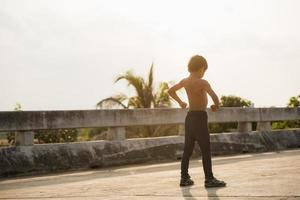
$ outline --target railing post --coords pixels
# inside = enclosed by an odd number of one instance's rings
[[[271,122],[267,121],[259,121],[261,122],[257,122],[257,129],[256,127],[257,131],[271,131],[272,127],[271,126]]]
[[[109,127],[108,130],[107,139],[110,140],[125,140],[126,138],[126,136],[125,127]]]
[[[179,124],[178,129],[178,135],[180,136],[184,136],[185,134],[185,124]]]
[[[32,146],[34,143],[34,132],[32,131],[18,131],[20,132],[15,132],[15,145],[18,146]]]
[[[238,132],[242,132],[240,133],[245,132],[251,132],[252,130],[252,123],[250,122],[238,122]]]

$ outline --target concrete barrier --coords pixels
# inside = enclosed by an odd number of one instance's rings
[[[11,112],[0,112],[0,133],[6,131],[17,131],[16,140],[17,146],[12,147],[0,148],[0,176],[22,173],[37,172],[94,167],[101,167],[167,159],[172,160],[180,159],[183,149],[184,129],[183,125],[188,109],[166,108],[157,108],[155,109],[132,109],[110,110],[88,110],[66,111],[33,111]],[[213,155],[217,155],[250,152],[258,152],[272,150],[279,150],[289,148],[298,148],[300,143],[300,130],[291,130],[271,131],[270,122],[284,120],[300,120],[300,108],[222,108],[217,112],[213,112],[207,108],[209,122],[238,122],[238,133],[211,134],[212,148]],[[108,127],[108,140],[88,142],[60,144],[33,144],[33,135],[35,130],[46,129],[69,128],[83,128],[86,127]],[[177,124],[180,126],[178,136],[152,138],[126,139],[124,126],[147,125],[159,125],[161,124]],[[258,122],[257,126],[258,132],[252,132],[251,122]],[[201,154],[197,145],[195,150],[196,154]]]
[[[184,120],[188,110],[187,109],[171,108],[155,108],[151,109],[147,108],[140,108],[138,109],[129,109],[91,110],[57,111],[22,111],[18,112],[14,111],[4,112],[0,112],[0,131],[31,131],[45,129],[72,128],[97,127],[118,127],[142,125],[180,124],[184,123]],[[207,109],[209,122],[218,122],[222,123],[229,122],[267,122],[279,120],[291,120],[300,119],[300,108],[251,108],[229,107],[219,108],[218,112],[212,112],[211,109]]]
[[[184,136],[169,136],[166,137],[130,139],[121,141],[120,140],[110,141],[106,140],[86,142],[51,144],[42,144],[31,146],[23,146],[0,148],[0,176],[9,176],[22,173],[39,172],[47,172],[60,170],[77,169],[83,169],[99,167],[104,167],[153,161],[159,162],[163,160],[173,161],[181,159],[184,143]],[[247,132],[242,134],[238,133],[211,134],[211,141],[212,155],[222,155],[237,154],[251,152],[276,151],[291,148],[300,148],[300,129],[295,130],[268,131],[262,132]],[[195,145],[195,149],[192,158],[200,158],[201,152],[198,145]]]
[[[83,110],[59,111],[27,111],[17,112],[13,111],[7,112],[0,112],[0,133],[4,131],[18,131],[16,138],[16,145],[33,145],[33,133],[35,130],[48,129],[71,128],[98,127],[109,127],[109,139],[114,140],[126,140],[124,126],[174,124],[183,124],[188,110],[186,109],[172,108],[156,108],[152,109],[146,108],[137,109]],[[270,130],[270,121],[285,120],[291,120],[300,119],[300,108],[251,108],[229,107],[226,108],[221,108],[216,112],[212,112],[211,109],[207,109],[209,122],[218,122],[222,123],[229,122],[238,122],[238,129],[240,133],[244,132],[251,131],[251,122],[258,122],[258,130]],[[180,134],[183,134],[184,130],[180,128]]]

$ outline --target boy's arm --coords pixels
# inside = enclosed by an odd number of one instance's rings
[[[170,88],[168,90],[168,94],[175,100],[176,100],[181,107],[182,108],[186,108],[187,104],[180,99],[176,93],[176,91],[182,88],[183,86],[183,80],[181,80],[181,81]]]
[[[212,99],[214,103],[216,108],[219,108],[219,103],[220,105],[219,99],[215,92],[214,91],[211,87],[209,83],[208,83],[205,79],[203,83],[204,87],[204,90],[209,94]]]

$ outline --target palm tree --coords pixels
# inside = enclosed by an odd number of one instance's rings
[[[135,75],[131,70],[126,71],[125,74],[118,75],[114,82],[115,84],[121,80],[126,80],[128,86],[132,86],[134,88],[136,95],[129,97],[122,93],[117,94],[107,98],[103,99],[97,103],[96,108],[102,109],[103,108],[121,107],[125,109],[136,108],[148,108],[167,107],[171,107],[171,100],[169,94],[166,92],[169,88],[167,82],[160,82],[159,87],[155,90],[153,85],[153,63],[152,63],[146,81],[143,77]],[[174,126],[165,126],[158,126],[128,127],[127,130],[132,136],[148,136],[159,136],[163,133],[168,134],[167,132],[174,131]]]
[[[167,82],[160,82],[158,89],[154,92],[153,83],[153,62],[148,74],[148,78],[146,82],[142,77],[132,74],[134,73],[130,70],[123,74],[118,76],[114,82],[115,83],[123,79],[127,81],[128,86],[132,86],[135,90],[136,94],[135,96],[129,97],[122,93],[117,94],[107,98],[103,99],[97,103],[96,108],[110,108],[114,106],[120,106],[125,109],[132,108],[146,108],[167,107],[171,106],[171,101],[167,91],[169,87]],[[127,104],[123,103],[127,100]]]

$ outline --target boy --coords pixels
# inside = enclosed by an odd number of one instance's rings
[[[188,173],[189,159],[193,152],[195,140],[197,141],[202,153],[202,160],[205,177],[205,187],[221,187],[226,186],[225,182],[217,179],[213,176],[211,160],[210,139],[208,128],[206,106],[207,108],[207,92],[210,96],[215,104],[210,106],[214,113],[219,107],[219,101],[218,97],[210,86],[208,82],[202,78],[208,67],[205,58],[199,55],[195,55],[190,60],[188,64],[188,70],[191,74],[188,77],[183,79],[168,90],[169,95],[178,102],[181,108],[186,108],[188,104],[184,102],[177,96],[176,91],[184,87],[188,97],[189,105],[189,109],[185,119],[185,135],[184,150],[181,163],[181,175],[180,186],[187,186],[195,184]]]

